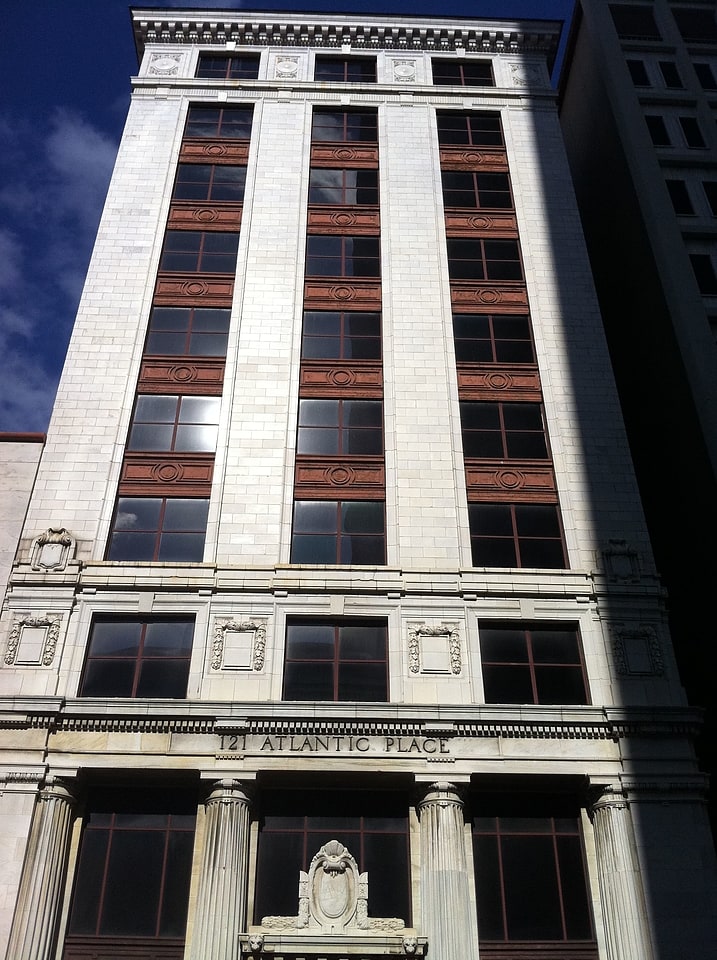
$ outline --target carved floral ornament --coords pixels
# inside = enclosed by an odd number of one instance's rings
[[[264,668],[266,644],[266,621],[251,620],[241,621],[230,618],[217,618],[215,622],[214,636],[212,645],[211,668],[216,671],[233,666],[238,669],[242,668],[255,671],[260,671]],[[228,646],[233,638],[242,638],[245,642],[245,660],[230,665],[227,661]]]
[[[58,641],[62,617],[46,614],[37,616],[28,615],[15,621],[9,636],[4,662],[9,665],[20,664],[50,666],[54,658]]]
[[[430,626],[424,622],[412,622],[408,625],[408,650],[409,672],[414,674],[423,673],[449,673],[460,676],[462,669],[462,657],[460,636],[457,623],[448,623],[444,622],[437,626]],[[430,651],[427,649],[429,645],[438,649]]]

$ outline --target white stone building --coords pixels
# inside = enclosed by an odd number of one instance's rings
[[[60,387],[2,611],[2,935],[9,960],[203,960],[413,957],[484,960],[708,960],[716,939],[717,886],[702,775],[691,747],[700,716],[689,708],[676,671],[665,610],[623,427],[549,79],[560,24],[339,16],[134,9],[140,68]]]

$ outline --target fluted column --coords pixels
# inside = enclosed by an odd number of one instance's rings
[[[644,896],[632,822],[628,801],[622,794],[605,791],[592,806],[591,812],[596,848],[598,875],[605,929],[608,960],[653,960],[653,956]]]
[[[22,873],[18,898],[10,934],[7,960],[48,960],[55,955],[55,942],[71,834],[75,797],[66,783],[58,779],[47,780],[40,792],[32,815],[27,851]]]
[[[470,899],[464,838],[463,802],[455,785],[447,782],[439,782],[431,785],[417,807],[420,818],[421,858],[421,905],[423,921],[423,933],[428,937],[428,950],[432,960],[478,960],[476,915]]]
[[[198,900],[189,953],[190,960],[240,960],[239,932],[245,930],[248,872],[249,823],[250,800],[243,784],[235,780],[217,781],[206,802],[204,848],[198,892]]]

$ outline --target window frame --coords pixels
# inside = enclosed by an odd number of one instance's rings
[[[559,506],[554,503],[541,503],[469,502],[468,506],[472,559],[472,566],[477,568],[492,567],[514,569],[530,568],[545,569],[569,569],[567,553]],[[550,524],[555,532],[550,535],[535,536],[523,533],[521,528],[527,520],[534,524],[537,517],[536,508],[541,510],[546,518],[548,509],[554,513]],[[561,562],[523,563],[523,555],[532,544],[542,550],[555,549],[555,561],[559,552]],[[490,562],[492,557],[480,557],[480,541],[493,550],[509,544],[512,548],[512,562]],[[481,509],[489,522],[486,530],[477,530],[477,516]],[[503,511],[503,518],[499,517],[498,510]],[[505,521],[506,516],[509,521],[509,531]],[[500,559],[505,561],[508,555],[504,554]],[[503,528],[496,533],[498,527]]]
[[[431,69],[433,85],[444,86],[458,86],[495,87],[495,80],[492,59],[451,58],[431,57]],[[481,73],[481,68],[486,75],[482,78],[473,78],[466,76],[466,68],[478,68],[475,73]],[[450,70],[444,75],[442,69],[437,73],[436,64],[442,68],[454,67],[457,79],[450,78]]]
[[[670,178],[666,178],[665,181],[666,186],[674,212],[679,216],[691,216],[695,214],[694,208],[686,180]]]
[[[301,363],[307,363],[335,360],[353,364],[374,363],[382,363],[382,332],[381,313],[377,311],[358,311],[304,310],[302,330]],[[307,333],[307,315],[323,315],[337,317],[338,327],[336,333]],[[364,318],[376,318],[376,334],[355,334],[345,331],[355,317]],[[317,355],[309,354],[305,349],[312,341],[338,341],[338,353],[323,352]],[[358,357],[347,355],[346,346],[349,342],[352,346],[355,340],[357,345],[362,342],[375,344],[373,355]]]
[[[227,307],[171,306],[154,305],[150,313],[144,350],[144,356],[163,356],[180,357],[185,356],[215,358],[226,358],[231,319],[231,309]],[[221,352],[193,353],[191,347],[203,336],[223,339],[223,348]],[[167,337],[172,336],[177,340],[181,336],[184,341],[184,349],[175,351],[157,351],[150,348],[153,338],[160,339],[163,335]],[[221,318],[227,322],[217,325],[225,328],[206,331],[196,329],[204,319],[199,312],[221,314]],[[169,311],[183,311],[187,313],[186,323],[173,328],[160,326],[160,316],[167,316],[167,322],[171,322]],[[155,314],[158,322],[155,328]]]
[[[645,115],[645,121],[652,144],[656,147],[668,147],[672,146],[672,140],[664,117],[660,115]]]
[[[297,456],[328,457],[332,456],[351,457],[384,457],[383,403],[382,399],[364,398],[325,398],[300,398],[299,403],[297,431]],[[379,425],[355,426],[348,422],[353,404],[368,405],[378,415]],[[330,403],[336,407],[335,423],[325,424],[305,422],[312,419],[309,414],[310,409],[318,410],[319,403],[326,409]],[[311,435],[316,433],[319,439],[335,440],[335,450],[330,452],[321,450],[306,450],[306,446],[315,446],[311,442]],[[351,449],[355,440],[369,440],[369,445],[377,446],[378,450],[371,452],[358,451]],[[360,434],[356,437],[352,436],[354,431]]]
[[[188,395],[144,393],[140,393],[136,396],[133,414],[129,429],[126,450],[133,453],[144,452],[190,453],[207,454],[216,452],[221,403],[221,398],[217,396],[192,394]],[[150,427],[151,425],[168,427],[170,432],[169,444],[145,446],[133,439],[135,433],[139,435],[142,427]],[[151,406],[153,401],[162,399],[175,401],[175,407],[172,419],[137,419],[143,405]],[[181,438],[184,433],[192,434],[191,427],[214,427],[214,438],[210,446],[186,446]],[[216,411],[216,420],[190,420],[192,407],[196,407],[203,402],[209,402]]]
[[[480,209],[513,210],[514,204],[509,174],[501,171],[452,170],[444,168],[441,172],[444,207],[448,209]],[[488,178],[500,178],[504,185],[502,189],[485,185]],[[447,186],[446,182],[449,178],[460,179],[469,185],[463,187]],[[455,203],[456,194],[464,195],[467,202]],[[498,197],[503,197],[508,201],[499,203],[489,201]]]
[[[200,273],[227,276],[235,275],[238,255],[239,233],[235,231],[212,231],[169,229],[165,233],[159,267],[160,273]],[[206,264],[211,262],[212,257],[221,258],[221,265],[231,262],[230,269],[208,269]],[[233,238],[233,243],[226,243],[227,250],[211,250],[212,244],[220,244],[220,238]],[[182,257],[190,266],[168,266],[166,262],[173,257]],[[194,247],[190,238],[198,238]],[[185,247],[180,246],[180,241],[184,241]],[[177,250],[172,248],[176,240]]]
[[[136,563],[146,562],[195,563],[202,562],[206,539],[209,498],[193,497],[137,497],[120,495],[117,500],[107,544],[106,559],[113,562]],[[153,503],[158,504],[157,519],[154,525],[131,530],[118,524],[123,504],[134,501],[145,504]],[[202,506],[205,514],[203,525],[191,526],[165,526],[168,515],[177,512],[172,508],[185,503]],[[142,543],[149,543],[149,536],[153,537],[151,556],[117,556],[127,551],[120,546],[123,541],[131,544],[133,534],[136,541],[139,536],[143,538]],[[176,552],[169,549],[170,544],[180,542],[175,539],[178,535],[191,538],[194,549],[190,550],[191,557],[177,555],[183,551]],[[197,548],[201,537],[201,549]],[[150,553],[146,550],[139,553]]]
[[[376,83],[377,79],[376,69],[377,62],[375,57],[365,56],[351,56],[316,54],[314,58],[314,74],[313,78],[315,82],[344,83]],[[357,69],[360,75],[362,68],[370,68],[367,75],[352,76],[353,69]],[[344,76],[338,76],[339,67]],[[321,76],[326,70],[326,76]],[[332,71],[331,67],[338,68]]]
[[[457,363],[462,364],[530,364],[536,364],[535,346],[530,317],[526,314],[471,314],[454,312],[452,317],[454,344]],[[524,321],[527,337],[511,337],[499,336],[495,329],[497,321],[508,321],[509,324]],[[520,344],[529,348],[530,358],[518,360],[513,357],[498,356],[500,344]],[[487,323],[489,336],[459,336],[458,325],[466,322]],[[490,352],[490,358],[465,357],[462,344],[488,345]],[[476,352],[481,353],[479,348]]]
[[[378,141],[378,113],[377,108],[367,109],[332,109],[320,107],[314,107],[312,113],[311,141],[313,145],[321,143],[331,144],[342,143],[357,143],[376,148]],[[333,129],[331,125],[318,122],[323,118],[331,117],[340,118],[340,132],[344,135],[340,137],[330,137],[323,139],[315,135],[317,128],[325,131]],[[372,137],[349,135],[354,129],[360,133],[364,130],[360,123],[353,127],[350,122],[351,117],[361,118],[365,121],[371,119],[371,123],[366,125],[367,132],[374,132]]]
[[[518,239],[500,239],[448,237],[447,243],[449,278],[451,282],[474,282],[525,283],[525,278]],[[502,271],[498,264],[514,264],[518,267],[507,271],[520,275],[510,276],[499,276]],[[499,250],[514,253],[512,257],[502,257],[494,256]],[[466,256],[470,251],[475,251],[476,256]],[[464,251],[463,257],[455,254],[460,251]],[[474,264],[473,268],[469,268],[468,264]]]
[[[184,135],[184,140],[210,140],[223,139],[242,142],[249,142],[251,135],[253,120],[253,106],[216,106],[204,103],[195,103],[189,105],[185,122]],[[199,133],[189,131],[193,123],[200,123],[199,116],[202,111],[207,115],[217,113],[216,120],[206,120],[205,125],[208,129]],[[233,130],[246,129],[248,125],[248,130],[241,135],[233,135]],[[209,129],[212,124],[214,129]]]
[[[285,637],[284,666],[282,688],[282,701],[359,702],[389,702],[388,628],[386,619],[352,618],[342,618],[337,620],[294,618],[287,619]],[[331,657],[294,656],[289,648],[294,645],[289,633],[296,628],[314,628],[333,629],[333,653]],[[376,696],[341,696],[344,683],[344,668],[365,665],[382,666],[383,672],[380,685],[375,689]],[[359,657],[342,655],[343,630],[363,629],[382,631],[383,650],[381,657]],[[301,696],[300,681],[289,677],[289,666],[294,665],[313,665],[312,676],[316,677],[322,667],[331,666],[331,697],[314,696],[315,690],[310,688],[308,696]]]
[[[309,205],[314,206],[361,206],[376,207],[379,203],[379,189],[378,170],[374,167],[362,167],[356,168],[346,167],[311,166],[309,180]],[[341,175],[341,183],[337,186],[323,186],[324,190],[336,191],[339,195],[339,199],[325,200],[317,199],[311,192],[323,189],[312,182],[318,175],[332,173]],[[352,186],[346,183],[347,174],[358,174],[357,180],[363,175],[368,179],[373,178],[374,184],[367,186]],[[373,194],[373,199],[369,200],[359,199],[361,190]],[[356,191],[356,200],[346,198],[350,191]]]
[[[541,403],[520,401],[460,400],[460,408],[462,440],[465,460],[512,460],[549,462],[551,458],[543,408]],[[538,418],[540,422],[540,430],[533,427],[511,425],[511,414],[515,413],[519,415],[524,412]],[[530,447],[531,441],[538,446],[542,446],[542,455],[527,455],[523,452],[515,452],[515,447],[527,442]],[[477,416],[479,420],[482,411],[486,416],[494,412],[494,425],[478,425],[470,422],[470,418]],[[474,450],[476,445],[496,448],[487,453],[467,452]]]
[[[443,110],[437,109],[436,114],[436,122],[438,134],[439,145],[447,147],[456,146],[462,147],[467,146],[489,148],[504,150],[505,145],[500,112],[495,110],[491,111],[473,111]],[[460,131],[461,124],[457,123],[453,126],[445,126],[446,122],[453,118],[463,121],[465,125],[465,138],[453,139],[449,137],[450,131]],[[489,125],[484,129],[479,125],[484,121]],[[490,125],[495,129],[489,130]]]
[[[195,616],[178,615],[169,617],[143,617],[139,618],[102,615],[94,617],[88,638],[87,648],[77,695],[83,698],[100,697],[104,698],[121,696],[136,699],[186,699],[195,625]],[[92,653],[95,642],[99,646],[103,625],[123,625],[129,628],[140,627],[135,656]],[[87,688],[96,688],[97,681],[89,678],[96,664],[113,664],[134,662],[134,669],[129,693],[122,694],[109,692],[107,687],[101,692],[87,692]],[[142,675],[145,664],[154,663],[165,665],[169,663],[182,666],[182,675],[172,678],[180,681],[174,692],[162,692],[157,694],[138,692],[142,683]],[[188,644],[184,643],[185,652],[180,655],[176,653],[151,654],[145,652],[151,645],[152,626],[182,628],[190,633]],[[151,639],[148,645],[148,633]]]
[[[239,164],[192,163],[181,161],[177,166],[172,195],[172,202],[199,202],[230,203],[234,204],[243,203],[246,183],[247,165]],[[228,171],[243,171],[243,177],[238,177],[237,188],[238,196],[229,197],[215,196],[214,193],[221,193],[223,182],[220,175]],[[205,169],[210,171],[206,181],[197,179],[182,179],[182,174],[190,170],[196,171]],[[181,196],[181,187],[187,184],[193,184],[207,187],[202,191],[197,191],[197,196]]]
[[[295,499],[292,520],[291,555],[289,563],[303,565],[345,565],[386,566],[386,538],[385,503],[384,499],[362,500],[313,500]],[[375,530],[356,532],[345,528],[350,520],[350,507],[372,507],[375,515],[373,519],[375,524],[380,512],[380,526],[377,522]],[[320,540],[324,541],[323,545],[319,544],[322,550],[333,539],[333,559],[328,559],[328,555],[322,559],[296,557],[306,548],[316,544]],[[299,512],[312,513],[310,506],[305,512],[304,505],[321,505],[327,509],[313,512],[325,514],[318,524],[312,527],[307,519],[302,518],[297,528],[297,521]],[[381,555],[371,559],[357,559],[346,555],[346,547],[352,555],[357,546],[369,546],[369,550],[377,548],[380,543]],[[329,527],[332,511],[334,515],[333,525]],[[306,523],[306,529],[300,528]]]
[[[305,275],[308,278],[342,278],[365,279],[375,281],[381,278],[381,260],[380,237],[371,235],[315,234],[307,235]],[[339,253],[315,253],[311,251],[320,245],[331,248],[336,248]],[[318,270],[316,266],[320,262],[337,266],[337,271],[331,272]],[[349,245],[372,250],[370,254],[354,254],[350,249]],[[367,268],[375,264],[375,272],[355,272],[356,267],[362,264]]]
[[[251,53],[245,52],[221,54],[206,52],[199,52],[195,77],[200,79],[229,80],[258,80],[261,57],[260,53]],[[223,73],[219,70],[202,72],[210,62],[218,63],[222,61],[226,61]]]
[[[703,132],[697,118],[688,116],[678,116],[678,122],[685,145],[690,149],[707,149],[707,144],[705,140]]]

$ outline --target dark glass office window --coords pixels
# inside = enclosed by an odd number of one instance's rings
[[[439,59],[433,58],[432,64],[433,81],[435,85],[488,86],[495,86],[491,60],[450,59]]]
[[[160,395],[139,395],[136,402],[127,449],[132,450],[203,452],[214,452],[216,448],[220,403],[220,397]]]
[[[200,105],[194,105],[189,107],[184,136],[188,138],[249,140],[251,133],[253,107],[216,107]]]
[[[74,936],[128,938],[140,950],[139,938],[182,941],[185,933],[196,815],[196,798],[184,789],[151,789],[146,787],[141,790],[99,789],[90,791],[80,847],[68,929],[68,944]]]
[[[259,924],[264,916],[295,916],[297,911],[299,871],[308,871],[313,857],[329,840],[339,840],[356,859],[360,872],[368,872],[368,912],[370,917],[398,917],[411,926],[408,809],[408,796],[402,792],[370,792],[359,789],[337,789],[317,786],[312,790],[263,791],[258,846],[254,921]]]
[[[691,43],[696,42],[714,43],[717,39],[717,23],[714,10],[706,7],[698,8],[686,8],[671,6],[672,13],[683,39]]]
[[[442,170],[443,198],[446,207],[469,208],[512,208],[513,204],[508,174],[502,173],[482,173],[466,171],[452,171]]]
[[[675,63],[671,61],[660,61],[659,66],[665,86],[669,88],[682,88],[683,84],[679,72]]]
[[[200,78],[217,79],[243,79],[248,80],[257,79],[258,75],[260,58],[258,54],[234,54],[227,56],[220,56],[212,54],[200,54],[196,76]]]
[[[339,399],[300,399],[299,404],[299,420],[297,446],[297,454],[322,455],[329,456],[342,454],[349,455],[377,456],[383,454],[383,403],[379,400]]]
[[[693,66],[699,82],[703,89],[709,91],[717,90],[717,79],[710,64],[706,63],[694,63]]]
[[[79,695],[90,697],[184,698],[186,694],[194,627],[194,618],[150,619],[101,618],[94,621],[89,642],[87,657],[80,685]]]
[[[381,319],[379,313],[360,312],[306,311],[303,318],[302,359],[381,360]]]
[[[644,62],[641,60],[627,59],[626,63],[633,82],[636,86],[651,86],[650,81]]]
[[[679,122],[686,145],[690,148],[697,149],[704,149],[706,145],[703,135],[698,122],[696,118],[680,116]]]
[[[500,115],[496,112],[477,112],[437,111],[437,124],[439,143],[448,145],[496,146],[500,147],[504,145]]]
[[[480,798],[475,802],[472,826],[476,891],[478,903],[478,929],[480,941],[592,941],[593,934],[577,805],[566,798],[512,795]]]
[[[660,40],[661,36],[651,8],[646,5],[624,5],[610,5],[610,11],[618,34],[621,38],[630,39],[637,39]]]
[[[538,403],[502,403],[483,401],[462,401],[460,405],[464,456],[468,458],[501,459],[548,459],[548,452],[541,407]]]
[[[717,295],[717,277],[712,259],[709,254],[690,254],[690,259],[697,283],[701,294],[708,296],[713,296]]]
[[[235,273],[239,237],[238,233],[211,232],[176,230],[166,230],[159,270],[165,271],[215,273],[231,274]]]
[[[312,168],[310,172],[309,199],[310,204],[341,205],[378,205],[378,173],[376,169]]]
[[[450,238],[447,240],[449,273],[451,280],[470,280],[519,281],[523,279],[518,243],[514,240],[481,240]]]
[[[364,620],[331,622],[297,620],[287,624],[283,699],[288,700],[364,701],[387,701],[388,673],[386,643],[387,631],[385,621]]]
[[[471,537],[473,565],[477,567],[512,567],[567,568],[558,508],[551,504],[469,503],[469,518]]]
[[[209,500],[195,498],[119,497],[109,544],[107,560],[115,561],[138,562],[146,561],[201,562],[203,555]]]
[[[154,307],[151,313],[145,353],[151,355],[179,355],[221,357],[226,355],[231,310],[220,308],[181,307]]]
[[[246,176],[246,168],[239,165],[179,163],[173,194],[174,200],[210,200],[224,202],[243,202]]]
[[[366,236],[309,235],[307,239],[307,252],[306,275],[310,277],[324,276],[357,277],[380,277],[380,242],[378,237]]]
[[[693,215],[694,211],[688,190],[685,181],[681,180],[668,179],[666,182],[667,189],[675,212],[679,215]]]
[[[294,508],[291,563],[322,564],[357,564],[380,565],[385,564],[385,513],[383,501],[295,501]]]
[[[660,116],[654,115],[646,115],[645,120],[653,145],[658,146],[670,146],[671,142],[664,119]]]
[[[453,319],[453,328],[457,362],[487,363],[535,363],[535,357],[529,317],[524,316],[469,314],[454,314]]]
[[[328,56],[317,55],[315,59],[314,79],[317,81],[340,82],[372,83],[376,81],[376,62],[374,58]]]
[[[717,216],[717,181],[703,181],[702,186],[712,214],[713,216]]]
[[[480,625],[480,641],[485,699],[486,703],[538,704],[584,704],[588,702],[581,646],[577,631],[559,624],[535,624],[530,626],[496,625],[486,623]]]
[[[335,110],[315,109],[313,113],[312,126],[312,141],[319,142],[352,142],[377,143],[377,110]]]

